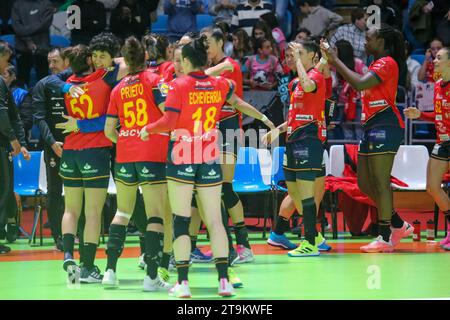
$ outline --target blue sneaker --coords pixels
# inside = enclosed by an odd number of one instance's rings
[[[269,245],[282,248],[288,250],[292,250],[298,247],[296,245],[287,239],[287,238],[284,234],[282,235],[277,235],[275,232],[271,231],[268,239],[267,242]]]
[[[331,250],[331,246],[330,246],[326,243],[326,239],[324,238],[320,232],[319,232],[315,239],[315,241],[320,252],[321,251],[329,251]]]
[[[207,263],[212,262],[213,258],[213,257],[209,255],[205,255],[197,246],[192,253],[190,257],[192,262],[199,263]]]

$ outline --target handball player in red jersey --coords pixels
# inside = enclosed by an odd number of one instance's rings
[[[155,291],[159,289],[168,289],[170,285],[158,277],[158,268],[162,255],[164,212],[170,212],[168,201],[165,169],[169,137],[167,133],[151,135],[149,141],[143,141],[138,137],[141,128],[161,118],[164,99],[161,95],[158,86],[161,77],[153,73],[146,71],[145,60],[145,50],[141,43],[134,37],[129,37],[125,42],[122,52],[129,69],[129,73],[112,91],[109,104],[105,129],[106,136],[117,145],[117,151],[115,163],[115,178],[117,189],[117,203],[118,209],[110,227],[106,253],[108,257],[105,275],[102,282],[105,287],[115,287],[119,283],[116,274],[117,261],[123,249],[126,233],[126,228],[133,213],[136,202],[136,195],[139,185],[142,189],[148,222],[145,234],[145,260],[147,267],[147,275],[144,280],[144,291]],[[120,131],[115,130],[120,121]]]
[[[173,246],[178,273],[178,283],[169,291],[171,296],[180,297],[191,297],[188,281],[188,274],[190,251],[189,227],[191,212],[191,203],[195,186],[203,214],[202,219],[206,225],[210,234],[211,244],[219,277],[219,296],[229,296],[234,294],[234,290],[228,279],[228,248],[225,230],[222,222],[220,213],[222,180],[219,159],[218,139],[219,135],[215,128],[223,105],[227,102],[238,106],[252,116],[258,118],[273,129],[273,124],[255,109],[243,101],[234,94],[234,84],[225,78],[208,76],[203,71],[207,62],[207,52],[206,37],[201,37],[183,46],[182,51],[182,65],[183,71],[186,75],[171,82],[167,96],[164,116],[156,122],[148,125],[141,130],[141,138],[145,140],[152,134],[172,131],[168,154],[167,175],[170,205],[174,216],[173,222],[174,238]]]
[[[283,167],[289,194],[297,207],[302,208],[305,233],[305,240],[301,242],[299,246],[287,254],[292,257],[316,256],[320,254],[318,247],[323,238],[319,240],[316,228],[316,216],[317,212],[315,200],[318,178],[322,173],[323,153],[323,146],[318,131],[323,127],[318,123],[323,121],[325,108],[326,92],[326,84],[324,76],[314,67],[314,60],[320,53],[319,45],[310,39],[299,43],[291,43],[290,48],[293,55],[293,59],[296,63],[297,77],[289,83],[290,103],[287,121],[264,137],[263,142],[270,143],[282,132],[287,132],[286,145],[286,151],[283,161]]]
[[[326,42],[322,42],[321,47],[323,53],[328,59],[329,63],[334,65],[338,73],[357,91],[362,91],[362,113],[363,137],[359,145],[358,158],[358,170],[357,175],[359,188],[373,200],[378,210],[379,236],[368,245],[361,247],[361,251],[370,253],[387,252],[392,252],[401,239],[413,233],[413,227],[408,223],[402,220],[393,207],[393,195],[390,179],[394,159],[400,145],[404,138],[404,124],[396,103],[396,98],[400,68],[405,68],[405,51],[403,35],[397,30],[383,23],[380,28],[372,28],[367,31],[365,48],[367,55],[373,55],[374,59],[366,74],[360,75],[350,70],[338,59],[335,51],[331,49]]]
[[[422,120],[433,121],[436,128],[437,140],[430,157],[427,170],[427,191],[433,198],[446,217],[446,223],[450,222],[450,201],[447,194],[442,188],[442,177],[449,171],[450,149],[450,47],[445,47],[437,52],[434,62],[434,70],[443,76],[437,81],[434,88],[434,112],[422,112],[418,109],[410,107],[404,110],[405,116],[411,119],[421,118]],[[450,250],[450,232],[448,232],[446,237],[440,242],[440,246],[446,250]]]

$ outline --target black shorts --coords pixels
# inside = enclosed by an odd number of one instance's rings
[[[197,187],[207,187],[214,186],[222,184],[222,176],[221,167],[219,163],[215,163],[207,164],[209,163],[195,164],[183,164],[177,165],[172,163],[168,163],[166,171],[166,179],[174,181],[189,184],[193,184]]]
[[[237,159],[239,149],[242,145],[242,138],[241,136],[242,130],[240,130],[239,121],[239,114],[235,114],[235,115],[220,121],[219,124],[219,130],[223,139],[219,142],[220,144],[221,153],[231,154]]]
[[[91,149],[75,150],[64,150],[60,163],[59,174],[63,180],[64,187],[104,188],[107,188],[109,183],[110,171],[110,148],[89,148]]]
[[[115,180],[127,185],[131,186],[135,185],[154,184],[159,184],[166,183],[166,163],[154,162],[143,162],[123,163],[119,163],[115,162]]]
[[[446,141],[446,142],[441,143],[434,146],[430,156],[431,158],[442,161],[447,161],[447,163],[450,159],[450,141]]]
[[[318,177],[320,177],[323,171],[323,146],[320,140],[316,137],[308,137],[303,139],[289,142],[286,143],[286,152],[283,161],[283,167],[286,181],[293,182],[297,180],[308,180],[313,181]]]
[[[377,127],[364,130],[362,139],[360,142],[358,152],[359,155],[365,155],[396,154],[400,146],[404,140],[404,131],[401,127],[391,126],[381,126]]]

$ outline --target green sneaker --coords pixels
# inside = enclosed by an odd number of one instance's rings
[[[158,270],[158,274],[161,280],[163,280],[165,282],[169,282],[170,275],[168,270],[165,268],[159,267]]]
[[[319,256],[320,254],[318,247],[315,245],[311,245],[307,240],[303,240],[297,248],[293,250],[288,252],[288,256],[293,257],[302,257],[315,256]]]

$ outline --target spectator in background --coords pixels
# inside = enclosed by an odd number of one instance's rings
[[[297,2],[300,8],[300,10],[303,16],[299,24],[299,28],[305,28],[309,29],[314,37],[326,35],[326,33],[338,27],[338,25],[344,20],[341,16],[319,5],[319,0],[298,0]]]
[[[280,28],[277,17],[273,12],[269,12],[262,15],[261,15],[260,19],[266,23],[272,31],[271,32],[272,36],[274,39],[278,47],[280,54],[281,52],[280,56],[284,59],[284,51],[285,51],[287,47],[287,43],[286,38],[283,32]]]
[[[196,15],[202,12],[202,5],[201,0],[165,0],[164,5],[164,11],[168,16],[168,22],[169,40],[172,42],[179,40],[185,33],[190,32],[195,32],[197,29],[196,19]]]
[[[34,65],[35,68],[38,81],[48,74],[47,54],[50,48],[50,38],[49,29],[52,23],[53,15],[55,9],[50,1],[46,0],[16,0],[13,5],[11,14],[12,20],[12,27],[16,36],[16,54],[18,73],[18,85],[22,87],[30,85],[30,72]]]
[[[416,60],[411,57],[411,54],[413,49],[411,44],[407,42],[405,46],[407,50],[406,54],[407,58],[406,62],[408,71],[407,78],[407,82],[406,89],[412,91],[416,86],[419,83],[418,74],[421,67],[420,63]]]
[[[336,0],[321,0],[320,2],[321,6],[322,6],[327,9],[329,10],[333,10],[334,8],[334,7]]]
[[[418,77],[419,81],[428,82],[435,82],[442,76],[438,73],[434,72],[434,60],[438,51],[443,48],[443,42],[439,39],[433,39],[430,43],[430,45],[425,54],[425,59],[418,73]]]
[[[209,0],[208,7],[208,11],[210,15],[214,16],[214,22],[225,22],[231,24],[232,17],[235,9],[240,0]]]
[[[380,11],[381,17],[381,23],[385,23],[390,25],[399,30],[401,30],[402,24],[402,17],[399,9],[392,0],[362,0],[360,5],[365,8],[371,5],[376,5],[380,7],[381,13]]]
[[[0,3],[0,18],[1,22],[0,27],[0,34],[9,34],[13,33],[13,31],[9,21],[11,18],[11,12],[14,0],[1,0]]]
[[[244,84],[249,85],[251,89],[262,90],[275,90],[277,86],[277,75],[283,73],[283,69],[279,63],[277,57],[272,54],[273,50],[271,42],[264,38],[257,38],[254,45],[254,52],[255,54],[247,59],[242,69],[244,76]]]
[[[248,56],[250,56],[253,54],[252,49],[250,38],[247,32],[243,29],[238,29],[232,34],[233,44],[233,53],[232,58],[240,63],[241,67],[243,66]]]
[[[238,28],[242,28],[246,31],[248,35],[251,35],[252,29],[255,24],[259,19],[262,14],[273,11],[273,7],[271,3],[261,0],[246,0],[238,5],[233,15],[231,25],[232,31]]]
[[[106,29],[108,29],[110,28],[110,24],[112,12],[118,5],[120,1],[121,0],[97,0],[100,2],[104,5],[106,12]]]
[[[335,46],[336,42],[340,40],[345,40],[349,42],[353,47],[354,55],[366,64],[367,58],[365,51],[365,35],[367,27],[366,24],[368,16],[365,10],[361,8],[357,8],[352,11],[351,15],[351,19],[352,23],[340,26],[331,38],[330,45]]]
[[[305,40],[311,37],[311,32],[306,28],[301,28],[297,30],[297,32],[293,38],[293,40],[298,41]]]
[[[284,27],[286,14],[289,4],[289,0],[272,0],[273,5],[274,3],[276,16],[278,19],[279,26],[280,26]]]
[[[144,3],[137,0],[121,0],[117,7],[112,11],[111,20],[111,31],[121,40],[122,44],[126,38],[133,35],[139,39],[145,34],[150,24],[150,13]]]
[[[88,45],[92,37],[102,32],[106,27],[106,13],[104,5],[100,2],[95,0],[78,0],[73,3],[73,5],[77,5],[80,9],[81,15],[81,29],[73,29],[71,35],[71,42],[73,46],[79,44]]]
[[[431,15],[432,27],[434,32],[434,36],[447,42],[450,41],[450,0],[433,0],[434,5],[431,11]]]
[[[265,38],[265,39],[270,41],[272,46],[273,53],[278,59],[279,57],[279,52],[276,41],[275,40],[272,34],[272,33],[271,29],[268,24],[261,20],[260,20],[255,23],[255,24],[252,31],[251,37],[252,43],[253,48],[255,45],[256,40],[260,38]]]

